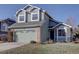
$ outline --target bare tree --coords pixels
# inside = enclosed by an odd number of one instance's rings
[[[68,25],[72,26],[73,30],[75,26],[74,23],[75,23],[73,17],[69,17],[66,21],[66,25],[67,23]]]
[[[72,35],[71,33],[72,37],[74,37],[76,32],[77,32],[77,27],[76,29],[74,23],[75,23],[73,18],[71,17],[70,17],[66,20],[66,24],[70,25],[71,27],[72,25],[71,31]]]

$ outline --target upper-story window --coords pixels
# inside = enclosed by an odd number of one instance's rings
[[[19,16],[19,21],[24,21],[24,16]]]
[[[6,30],[6,26],[2,26],[2,30],[6,31],[4,30]]]
[[[2,24],[1,27],[1,31],[7,31],[8,27],[7,29],[7,24]]]
[[[31,21],[39,21],[39,14],[37,13],[31,13]]]
[[[19,15],[18,18],[18,22],[25,22],[24,15]]]

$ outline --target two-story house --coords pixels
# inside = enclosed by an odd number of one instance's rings
[[[69,28],[70,30],[71,26],[68,25],[60,22],[54,21],[52,17],[44,10],[38,7],[30,5],[29,5],[25,6],[25,7],[21,9],[16,12],[16,23],[10,26],[9,29],[11,29],[12,32],[13,30],[13,40],[19,42],[29,43],[31,41],[41,42],[45,42],[46,40],[50,39],[50,36],[52,40],[57,41],[65,41],[65,40],[69,41],[70,39],[67,40],[67,35],[66,37],[67,33],[65,29]],[[70,36],[71,31],[70,33],[69,31],[69,39],[71,35]],[[64,37],[64,39],[60,39],[63,38]],[[60,29],[57,29],[58,28]]]
[[[15,21],[9,18],[2,20],[0,20],[0,39],[2,36],[2,38],[6,38],[7,35],[9,30],[8,27],[15,23]],[[0,41],[4,41],[5,40],[1,40],[1,38]]]

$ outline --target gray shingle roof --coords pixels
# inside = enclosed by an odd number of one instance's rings
[[[37,27],[42,25],[44,23],[40,22],[30,22],[26,23],[16,23],[7,28],[18,28],[31,27]]]

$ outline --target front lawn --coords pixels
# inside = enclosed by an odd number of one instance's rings
[[[5,51],[1,52],[0,53],[9,54],[66,54],[64,53],[69,54],[73,54],[71,53],[75,54],[79,53],[79,44],[69,43],[57,43],[53,44],[29,44],[16,48]]]

